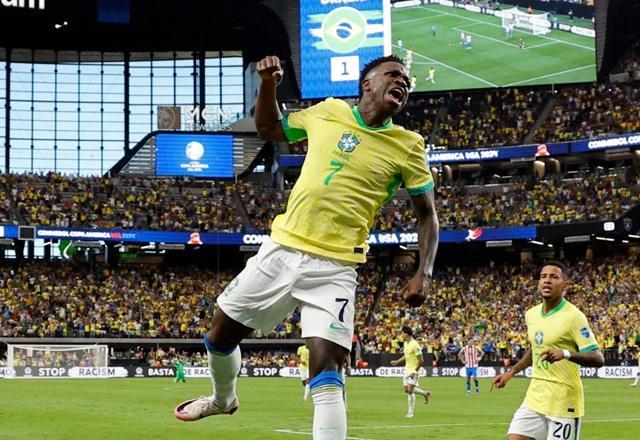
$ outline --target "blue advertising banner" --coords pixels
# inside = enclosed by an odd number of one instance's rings
[[[386,52],[390,54],[390,15],[389,2],[384,0],[333,1],[321,0],[305,0],[300,3],[301,94],[303,99],[348,96],[358,96],[359,73],[364,65],[373,59],[384,55],[386,37]]]
[[[233,136],[216,134],[174,134],[165,133],[156,135],[156,176],[182,176],[224,178],[234,177],[233,146]]]
[[[446,163],[475,163],[484,161],[514,159],[519,158],[536,158],[551,157],[559,155],[565,155],[569,153],[569,143],[559,143],[557,144],[546,144],[502,147],[468,150],[457,150],[431,151],[427,153],[428,162],[431,164]],[[279,159],[279,166],[284,167],[301,167],[304,161],[305,155],[282,155]]]
[[[259,245],[270,235],[263,233],[226,233],[194,232],[184,231],[180,232],[141,230],[55,228],[50,227],[36,227],[36,239],[62,239],[116,242],[145,243],[153,242],[162,243],[201,245]],[[464,242],[521,239],[536,239],[537,229],[534,225],[529,227],[495,228],[478,228],[470,230],[450,231],[446,230],[440,232],[440,243],[460,243]],[[369,245],[389,245],[414,244],[418,242],[418,232],[374,232],[369,235],[368,241]],[[18,226],[0,226],[0,237],[11,238],[18,238]]]
[[[575,141],[570,144],[572,153],[579,153],[629,147],[640,145],[640,133],[631,133],[612,137],[597,139]]]
[[[559,143],[555,144],[540,144],[487,148],[471,150],[460,150],[430,151],[428,154],[428,160],[430,164],[441,163],[457,163],[476,162],[492,160],[500,160],[516,158],[537,158],[550,157],[558,155],[565,155],[569,153],[569,148],[567,143]]]

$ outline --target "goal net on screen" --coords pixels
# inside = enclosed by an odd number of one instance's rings
[[[28,369],[50,368],[63,369],[67,372],[73,368],[78,367],[108,367],[108,345],[23,345],[7,344],[7,366],[16,369]]]
[[[515,7],[502,12],[502,25],[504,29],[508,26],[512,26],[516,29],[526,30],[531,32],[535,35],[545,35],[551,32],[551,24],[547,18],[547,13],[537,14],[529,14],[526,12],[521,11]]]

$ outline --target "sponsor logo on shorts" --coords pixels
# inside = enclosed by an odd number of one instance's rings
[[[335,322],[333,322],[329,324],[329,328],[333,330],[342,331],[348,331],[350,330],[343,325]]]

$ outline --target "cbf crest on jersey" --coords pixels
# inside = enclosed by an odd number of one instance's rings
[[[360,142],[359,138],[354,134],[348,133],[344,133],[338,143],[338,147],[343,151],[347,153],[351,153],[356,147]]]
[[[536,344],[541,345],[543,344],[543,332],[541,331],[537,331],[535,334],[535,340]]]

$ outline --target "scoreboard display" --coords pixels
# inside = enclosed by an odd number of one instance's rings
[[[156,135],[156,176],[187,176],[209,178],[229,178],[234,176],[233,135],[209,134],[173,134],[166,133]]]
[[[301,95],[303,99],[331,97],[358,96],[359,71],[371,60],[391,52],[390,23],[391,19],[389,0],[359,0],[337,2],[322,0],[300,0]]]

